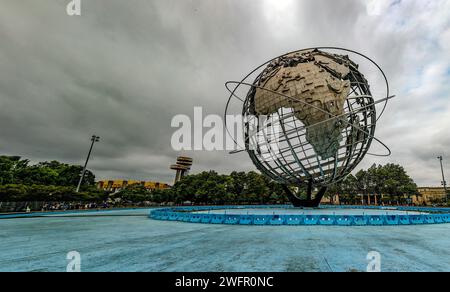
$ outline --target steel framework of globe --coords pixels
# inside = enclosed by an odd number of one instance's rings
[[[332,47],[322,47],[301,50],[289,53],[275,58],[263,64],[251,72],[240,82],[230,81],[225,84],[231,94],[226,107],[225,114],[227,113],[231,98],[235,97],[243,102],[242,114],[244,118],[244,134],[245,148],[254,164],[263,174],[284,185],[300,185],[308,183],[310,194],[312,186],[324,187],[342,180],[355,168],[368,152],[373,139],[377,141],[387,149],[387,153],[382,155],[376,154],[371,155],[390,156],[390,149],[375,137],[376,122],[381,116],[389,99],[389,87],[385,74],[377,64],[367,57],[357,52],[345,49]],[[282,66],[291,66],[293,58],[301,53],[310,52],[314,50],[328,55],[338,63],[347,62],[349,73],[344,76],[335,76],[350,84],[349,94],[345,97],[343,112],[339,114],[335,114],[303,99],[285,94],[267,87],[261,81],[273,68],[273,63],[278,64],[282,59]],[[358,65],[346,56],[320,51],[325,49],[339,50],[353,53],[364,57],[377,67],[386,81],[386,96],[378,101],[373,98],[368,82],[358,69]],[[284,103],[268,115],[272,129],[280,129],[275,134],[278,138],[276,142],[277,150],[266,146],[271,144],[270,137],[266,135],[266,126],[256,119],[259,115],[255,105],[255,94],[258,90],[267,92],[282,97]],[[325,124],[336,124],[338,142],[333,149],[333,155],[319,155],[316,149],[307,138],[307,131]],[[327,117],[326,119],[310,125],[306,125],[299,120],[299,104],[305,109]],[[241,86],[250,86],[249,90],[244,100],[236,95],[236,90]],[[382,112],[377,116],[375,105],[384,101],[384,106]],[[254,133],[264,136],[266,143],[255,142]],[[246,81],[253,74],[258,74],[252,83]],[[236,86],[230,89],[231,84]]]

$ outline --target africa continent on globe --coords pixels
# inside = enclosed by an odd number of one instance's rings
[[[346,57],[333,55],[317,50],[299,52],[283,56],[270,63],[263,72],[257,85],[265,89],[257,88],[254,97],[256,114],[269,115],[284,107],[293,109],[295,117],[301,121],[306,127],[306,139],[313,147],[316,153],[323,159],[333,157],[336,153],[343,138],[341,131],[345,125],[338,119],[330,118],[344,114],[344,103],[350,92],[350,82],[346,77],[350,72],[349,68],[351,61]]]

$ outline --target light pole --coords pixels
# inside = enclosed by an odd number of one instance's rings
[[[95,142],[98,142],[100,138],[99,136],[93,135],[91,138],[92,143],[91,143],[87,158],[86,159],[81,176],[77,187],[76,190],[77,194],[79,192],[82,182],[82,181],[84,178],[88,162],[90,158],[91,153]]]
[[[444,189],[445,196],[447,203],[448,201],[448,196],[447,191],[445,178],[444,174],[443,165],[442,160],[443,162],[443,157],[441,156],[436,157],[439,159],[440,163],[441,170],[442,176],[442,180],[441,184],[443,185]]]

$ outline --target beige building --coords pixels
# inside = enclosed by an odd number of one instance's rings
[[[159,182],[144,181],[130,180],[102,180],[97,182],[97,187],[104,190],[109,191],[115,192],[125,188],[130,185],[141,185],[150,190],[160,189],[160,190],[169,188],[170,186],[168,184]]]
[[[446,198],[444,188],[442,187],[418,187],[418,195],[410,196],[404,196],[404,199],[409,200],[412,204],[420,206],[432,205],[434,204],[443,202]],[[385,195],[357,195],[360,200],[361,204],[371,205],[375,205],[382,204]],[[339,196],[337,195],[332,198],[324,197],[321,202],[325,204],[339,204]]]
[[[322,204],[327,204],[338,205],[340,204],[339,195],[334,195],[332,196],[324,196],[322,200],[321,201]]]
[[[443,187],[420,187],[419,186],[418,191],[420,195],[416,196],[413,197],[413,203],[417,205],[430,205],[437,202],[442,201],[444,201],[446,197],[445,192]]]

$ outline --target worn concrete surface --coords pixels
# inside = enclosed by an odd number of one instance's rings
[[[351,227],[325,226],[243,226],[209,225],[150,220],[147,216],[148,210],[124,210],[108,212],[109,215],[133,215],[131,216],[86,216],[16,219],[0,220],[0,271],[65,271],[67,263],[66,254],[74,250],[81,253],[81,271],[354,271],[365,271],[368,263],[366,259],[367,252],[374,250],[381,253],[381,267],[383,271],[450,271],[450,224],[414,226]]]

